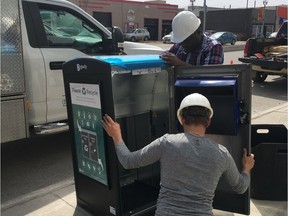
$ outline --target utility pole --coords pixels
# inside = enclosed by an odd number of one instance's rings
[[[262,28],[262,33],[263,37],[266,37],[265,33],[264,35],[265,32],[264,31],[265,19],[265,15],[266,11],[265,11],[267,3],[268,5],[268,0],[263,0],[263,6],[264,4],[263,13]]]
[[[206,28],[206,19],[207,9],[206,0],[204,0],[204,4],[203,5],[204,10],[203,25],[203,32],[205,32]]]
[[[247,0],[246,4],[246,8],[248,8],[248,1],[250,0]]]
[[[197,0],[190,0],[190,1],[192,5],[192,9],[191,9],[193,12],[194,8],[194,2]]]

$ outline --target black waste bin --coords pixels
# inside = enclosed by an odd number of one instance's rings
[[[251,172],[251,198],[263,200],[275,200],[280,201],[287,200],[287,128],[283,125],[251,125],[251,143],[252,153],[255,154],[255,165]]]
[[[69,127],[72,140],[71,144],[77,205],[93,215],[98,216],[114,215],[121,216],[137,215],[146,216],[154,215],[159,191],[160,179],[160,167],[159,163],[136,169],[126,170],[119,164],[112,139],[106,134],[101,125],[102,116],[107,113],[120,124],[123,138],[128,148],[132,150],[142,148],[154,138],[169,132],[168,122],[169,94],[166,87],[168,80],[168,71],[160,69],[163,61],[158,55],[146,56],[136,55],[138,56],[100,56],[101,60],[91,57],[74,59],[65,63],[63,67],[63,72]],[[156,68],[149,68],[150,64]]]
[[[241,170],[242,149],[246,148],[250,152],[250,141],[251,86],[244,84],[251,81],[250,65],[218,65],[212,66],[182,67],[176,68],[173,72],[163,66],[163,60],[157,55],[136,55],[134,56],[104,56],[76,59],[66,62],[63,66],[63,72],[69,127],[72,139],[72,150],[77,206],[81,207],[96,216],[114,215],[121,216],[149,216],[154,215],[159,191],[160,179],[160,162],[148,166],[129,170],[125,170],[119,163],[113,142],[103,130],[101,124],[102,116],[107,113],[120,124],[123,138],[128,148],[132,151],[142,148],[153,140],[167,133],[176,133],[176,108],[183,97],[195,91],[207,94],[214,110],[220,109],[212,119],[225,119],[224,123],[220,124],[223,130],[213,127],[207,136],[227,147],[235,161],[237,167]],[[236,194],[223,181],[216,189],[213,208],[245,214],[250,214],[250,196],[249,189],[243,194]],[[186,80],[190,77],[189,85],[174,85],[176,79]],[[221,116],[217,116],[219,112]]]

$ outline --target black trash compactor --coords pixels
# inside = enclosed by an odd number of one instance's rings
[[[72,141],[72,154],[77,204],[78,206],[96,216],[121,215],[154,215],[160,184],[160,167],[158,163],[137,169],[125,170],[118,161],[113,143],[102,128],[101,123],[102,116],[107,113],[118,122],[121,126],[124,141],[130,150],[133,151],[143,147],[155,139],[167,133],[176,133],[181,131],[176,115],[176,111],[182,99],[188,94],[197,92],[206,96],[210,101],[215,113],[212,123],[207,132],[208,136],[227,147],[236,162],[237,167],[241,170],[241,162],[243,147],[250,151],[251,125],[251,78],[249,65],[226,65],[183,67],[173,69],[164,64],[163,60],[157,55],[134,55],[130,56],[104,56],[74,59],[65,63],[63,67],[64,82],[69,125]],[[216,191],[213,207],[218,209],[245,214],[249,214],[250,208],[250,193],[249,188],[243,195],[235,194],[222,179]]]

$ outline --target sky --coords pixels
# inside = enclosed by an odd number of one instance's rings
[[[248,1],[248,6],[249,8],[254,7],[254,2],[256,5],[256,7],[263,7],[263,0],[210,0],[206,0],[206,5],[209,7],[214,7],[229,8],[231,4],[231,8],[246,8],[247,2]],[[192,4],[191,3],[190,0],[167,0],[165,1],[169,4],[177,4],[182,7],[184,6],[185,7]],[[271,6],[286,5],[288,4],[288,0],[267,0],[268,2],[267,6]],[[203,4],[204,0],[195,0],[194,5],[197,6],[203,6]]]
[[[210,0],[206,0],[206,4],[208,7],[212,7],[229,8],[231,4],[231,8],[246,8],[247,2],[248,1],[248,6],[249,8],[254,7],[254,2],[256,5],[256,7],[263,7],[263,0]],[[170,4],[174,4],[179,5],[180,8],[186,7],[191,4],[190,0],[166,0],[166,3]],[[267,0],[268,2],[267,6],[271,6],[286,5],[288,4],[288,0]],[[197,6],[203,6],[203,4],[204,0],[195,0],[194,5]],[[135,0],[138,1],[146,1],[144,0]]]

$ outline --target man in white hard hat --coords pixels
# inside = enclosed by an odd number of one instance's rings
[[[172,22],[172,30],[171,41],[175,43],[170,49],[169,51],[162,54],[160,56],[164,60],[166,64],[173,66],[205,65],[212,64],[222,64],[224,60],[223,48],[221,44],[216,40],[211,39],[202,33],[201,26],[201,20],[197,18],[195,14],[189,11],[182,11],[175,16]]]
[[[239,172],[231,155],[225,147],[214,142],[205,136],[205,132],[210,123],[213,114],[213,110],[207,98],[201,94],[195,93],[187,96],[183,99],[177,112],[178,119],[183,127],[185,133],[171,134],[166,134],[146,146],[138,151],[130,152],[126,146],[122,138],[120,125],[112,120],[107,114],[103,118],[102,124],[108,135],[113,139],[117,155],[120,162],[125,169],[129,169],[142,167],[160,160],[161,168],[161,186],[157,203],[156,216],[170,216],[213,215],[212,210],[212,204],[216,187],[221,176],[225,178],[233,190],[238,193],[244,193],[249,186],[250,182],[249,172],[254,167],[254,155],[247,156],[246,150],[243,151],[242,166],[242,173]]]

